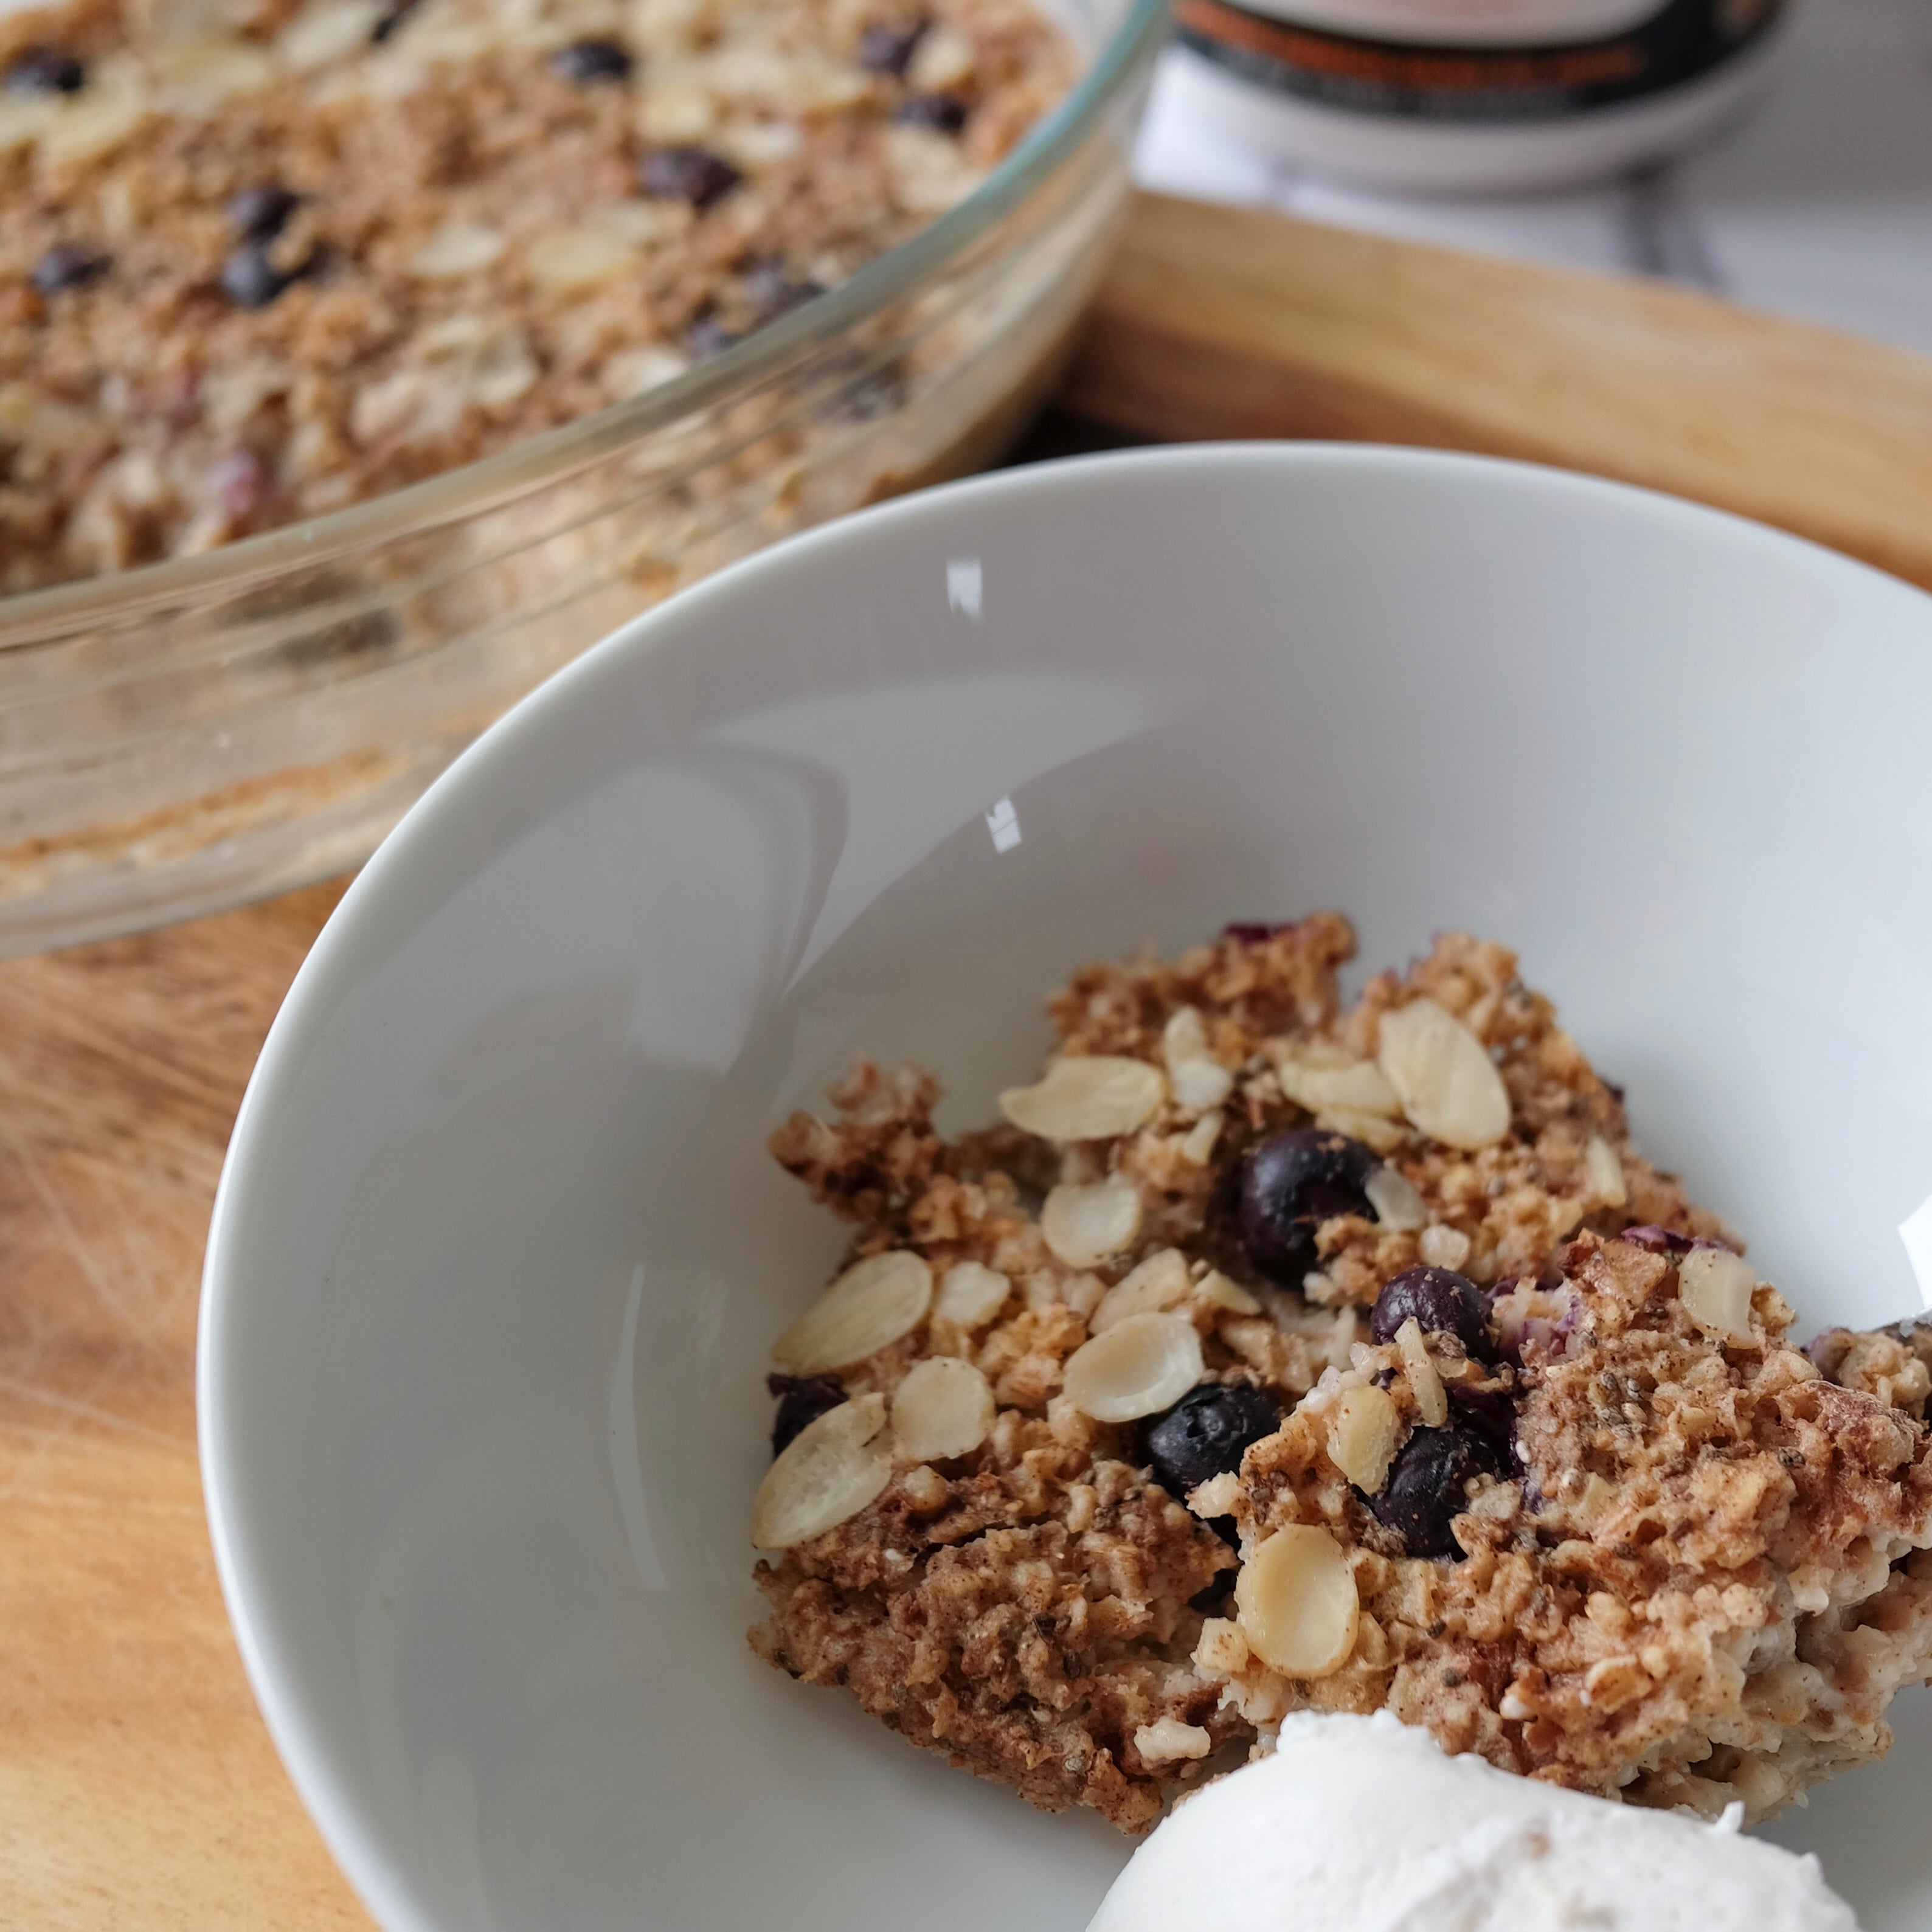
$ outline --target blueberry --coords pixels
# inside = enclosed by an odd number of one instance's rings
[[[1502,1476],[1505,1473],[1502,1453],[1487,1436],[1462,1429],[1415,1428],[1394,1460],[1382,1492],[1367,1501],[1377,1520],[1401,1537],[1407,1554],[1412,1557],[1460,1556],[1462,1552],[1451,1532],[1452,1520],[1467,1508],[1466,1484],[1479,1475]]]
[[[292,268],[282,269],[272,260],[266,241],[249,239],[233,250],[224,263],[220,280],[223,290],[237,306],[251,310],[269,306],[292,284],[312,272],[316,264],[314,256]]]
[[[808,277],[794,278],[787,264],[780,258],[769,258],[754,263],[744,272],[742,280],[746,292],[758,312],[760,322],[769,322],[825,294],[824,286]]]
[[[112,264],[110,256],[78,243],[62,243],[47,250],[34,264],[29,275],[32,286],[44,297],[86,286],[106,274]]]
[[[1238,1470],[1244,1453],[1250,1444],[1274,1434],[1281,1424],[1280,1406],[1265,1391],[1248,1384],[1210,1383],[1198,1387],[1149,1426],[1146,1436],[1147,1455],[1162,1486],[1178,1499],[1218,1474]]]
[[[892,118],[900,124],[929,129],[950,135],[956,135],[964,129],[969,112],[966,104],[955,95],[938,92],[912,94],[900,104]]]
[[[1459,1424],[1488,1438],[1506,1454],[1514,1453],[1516,1406],[1503,1390],[1473,1388],[1458,1381],[1445,1383],[1445,1392]]]
[[[1225,926],[1222,936],[1244,945],[1252,946],[1264,944],[1282,932],[1291,929],[1292,923],[1269,923],[1251,922],[1234,922]]]
[[[1377,1344],[1390,1342],[1408,1318],[1415,1318],[1425,1333],[1455,1334],[1473,1354],[1486,1347],[1490,1304],[1483,1291],[1466,1276],[1446,1268],[1417,1267],[1399,1274],[1385,1285],[1377,1298],[1371,1316],[1371,1334]]]
[[[225,212],[231,227],[245,241],[266,242],[280,233],[302,198],[277,182],[263,182],[238,190],[226,203]]]
[[[1263,1276],[1295,1288],[1318,1264],[1315,1236],[1322,1222],[1336,1215],[1356,1214],[1374,1218],[1363,1187],[1378,1162],[1370,1148],[1341,1134],[1311,1127],[1278,1133],[1261,1142],[1249,1153],[1240,1171],[1238,1218],[1240,1240],[1250,1261]]]
[[[895,78],[903,78],[918,44],[928,30],[929,22],[922,20],[907,26],[878,22],[865,28],[860,38],[858,52],[859,63],[869,71]]]
[[[767,1390],[778,1402],[771,1436],[773,1457],[782,1453],[809,1423],[842,1404],[848,1397],[837,1377],[828,1375],[800,1378],[775,1372],[767,1376]]]
[[[688,326],[684,334],[684,344],[688,352],[695,359],[704,360],[724,352],[742,340],[741,335],[725,327],[713,310],[708,308],[700,313]]]
[[[742,172],[721,156],[698,146],[676,146],[657,148],[644,158],[638,167],[640,182],[646,194],[661,199],[682,199],[702,212],[735,189],[742,179]]]
[[[70,94],[80,91],[86,86],[86,69],[81,60],[56,48],[42,46],[27,48],[9,62],[0,76],[0,90],[8,93]]]
[[[555,74],[578,86],[627,79],[633,68],[633,58],[627,49],[615,40],[595,38],[580,39],[558,49],[550,56],[549,64]]]
[[[232,250],[224,262],[220,278],[223,290],[237,306],[251,310],[262,308],[274,302],[286,287],[290,278],[274,265],[264,247],[251,241]]]

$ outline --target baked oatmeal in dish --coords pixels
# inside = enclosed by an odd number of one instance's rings
[[[1335,976],[1355,948],[1347,921],[1323,914],[1282,927],[1238,927],[1174,961],[1084,967],[1048,1006],[1058,1043],[1039,1082],[1001,1096],[1002,1124],[949,1141],[934,1129],[934,1080],[861,1063],[835,1093],[836,1118],[789,1120],[771,1150],[856,1231],[845,1268],[776,1343],[776,1451],[752,1523],[770,1617],[752,1636],[760,1654],[808,1684],[844,1686],[889,1727],[1050,1809],[1086,1804],[1129,1832],[1150,1826],[1175,1790],[1270,1741],[1290,1712],[1386,1711],[1503,1768],[1640,1804],[1766,1816],[1819,1780],[1884,1754],[1892,1693],[1932,1673],[1932,1454],[1922,1417],[1930,1378],[1916,1328],[1792,1345],[1792,1311],[1745,1260],[1738,1238],[1632,1145],[1623,1105],[1501,946],[1450,934],[1406,973],[1382,973],[1345,1009]]]
[[[1072,47],[1027,0],[67,0],[0,18],[0,592],[181,556],[348,505],[477,458],[646,389],[822,293],[963,199],[1073,80]]]

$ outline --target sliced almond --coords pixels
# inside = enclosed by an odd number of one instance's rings
[[[62,97],[36,94],[0,94],[0,156],[28,146],[56,116]]]
[[[1510,1120],[1510,1102],[1500,1076],[1480,1040],[1462,1023],[1432,1000],[1420,998],[1382,1015],[1378,1063],[1408,1119],[1423,1133],[1450,1147],[1471,1151],[1492,1144],[1508,1133]]]
[[[1328,1131],[1340,1132],[1385,1156],[1394,1152],[1414,1131],[1406,1121],[1345,1108],[1328,1108],[1317,1114],[1317,1124]]]
[[[1210,1057],[1209,1041],[1205,1024],[1197,1008],[1184,1006],[1177,1010],[1166,1022],[1162,1032],[1162,1055],[1170,1070],[1189,1060]]]
[[[1217,1062],[1204,1057],[1182,1061],[1171,1070],[1172,1088],[1177,1104],[1186,1112],[1199,1114],[1220,1107],[1232,1090],[1234,1075]]]
[[[772,1353],[778,1367],[795,1375],[814,1375],[856,1363],[904,1337],[925,1319],[934,1293],[932,1268],[919,1255],[902,1249],[869,1257],[848,1270],[778,1338]]]
[[[1364,1184],[1364,1192],[1380,1224],[1395,1232],[1414,1232],[1421,1229],[1428,1222],[1427,1210],[1420,1193],[1398,1169],[1384,1164],[1374,1169]]]
[[[1142,1313],[1130,1316],[1087,1342],[1068,1360],[1064,1372],[1063,1390],[1077,1408],[1100,1422],[1124,1423],[1164,1411],[1201,1381],[1205,1370],[1198,1334],[1186,1317],[1172,1313]]]
[[[425,280],[449,279],[474,272],[490,265],[502,256],[508,244],[500,230],[478,222],[453,218],[445,221],[411,256],[406,267],[411,276]]]
[[[787,121],[762,121],[740,124],[725,130],[718,143],[728,158],[746,169],[772,165],[794,158],[802,149],[804,134],[798,124]]]
[[[1186,1298],[1192,1288],[1186,1261],[1178,1249],[1168,1248],[1149,1256],[1101,1298],[1088,1324],[1094,1334],[1101,1333],[1132,1315],[1170,1310]]]
[[[1238,1623],[1250,1651],[1270,1666],[1289,1677],[1306,1680],[1326,1677],[1346,1663],[1354,1646],[1359,1618],[1359,1598],[1346,1556],[1328,1530],[1312,1526],[1292,1525],[1276,1532],[1262,1543],[1241,1569],[1234,1588]]]
[[[1077,1269],[1090,1268],[1129,1246],[1139,1232],[1142,1212],[1138,1192],[1130,1184],[1115,1176],[1087,1185],[1063,1184],[1049,1191],[1042,1210],[1041,1230],[1049,1250],[1065,1264]]]
[[[1262,1304],[1251,1293],[1220,1271],[1211,1270],[1194,1287],[1194,1293],[1210,1305],[1245,1316],[1258,1316],[1263,1312]]]
[[[591,208],[584,218],[584,226],[609,234],[625,243],[640,246],[657,242],[679,230],[685,218],[680,204],[628,196]]]
[[[1703,1330],[1742,1343],[1755,1340],[1750,1325],[1751,1301],[1758,1281],[1755,1271],[1742,1256],[1721,1248],[1697,1248],[1683,1257],[1678,1265],[1679,1298],[1688,1312]]]
[[[1628,1187],[1622,1165],[1616,1151],[1601,1136],[1592,1136],[1585,1150],[1586,1177],[1589,1191],[1596,1199],[1616,1208],[1628,1204]]]
[[[673,86],[652,88],[645,95],[636,115],[638,131],[649,141],[662,146],[700,142],[715,129],[718,118],[716,103],[710,94],[696,86]]]
[[[1382,1070],[1373,1062],[1362,1059],[1336,1066],[1298,1057],[1283,1058],[1277,1070],[1285,1093],[1297,1103],[1318,1114],[1335,1110],[1394,1118],[1402,1113],[1402,1104]]]
[[[519,398],[536,385],[542,374],[530,350],[528,340],[522,331],[512,328],[496,338],[480,353],[467,378],[470,394],[484,408],[500,408]]]
[[[1448,1400],[1439,1374],[1430,1354],[1418,1320],[1412,1316],[1402,1324],[1394,1339],[1403,1361],[1405,1373],[1421,1421],[1431,1428],[1441,1428],[1448,1420]]]
[[[1427,1266],[1453,1270],[1460,1270],[1468,1258],[1472,1245],[1469,1235],[1444,1223],[1436,1223],[1424,1228],[1418,1242],[1418,1251],[1422,1262]]]
[[[921,92],[943,92],[957,87],[970,77],[976,67],[977,53],[974,41],[955,28],[939,26],[921,35],[908,69],[908,84]]]
[[[154,50],[152,63],[157,83],[156,105],[163,110],[196,116],[212,113],[224,100],[262,90],[279,77],[277,64],[266,52],[248,43],[230,38],[209,36],[176,43]]]
[[[536,237],[524,254],[524,264],[532,279],[545,288],[566,291],[595,286],[629,272],[635,265],[636,248],[628,239],[605,226],[585,226],[553,230]]]
[[[1159,1070],[1142,1060],[1108,1055],[1064,1058],[1053,1064],[1042,1081],[1030,1087],[1006,1090],[999,1096],[999,1106],[1008,1120],[1024,1130],[1058,1142],[1111,1138],[1132,1132],[1153,1117],[1164,1097],[1165,1083]]]
[[[1369,1496],[1381,1493],[1396,1450],[1400,1418],[1394,1400],[1379,1386],[1369,1384],[1345,1390],[1330,1415],[1328,1431],[1330,1454],[1336,1466],[1352,1484]]]
[[[882,1395],[870,1393],[842,1404],[808,1424],[777,1458],[759,1486],[752,1512],[750,1539],[757,1547],[770,1550],[788,1549],[832,1528],[868,1506],[884,1488],[892,1472],[890,1438],[884,1434],[886,1405]]]
[[[140,126],[150,111],[148,98],[131,88],[83,89],[72,106],[64,106],[40,133],[35,151],[38,161],[55,169],[98,158],[122,146]]]
[[[993,1391],[984,1374],[971,1363],[956,1357],[932,1357],[916,1363],[902,1380],[893,1397],[891,1414],[895,1446],[900,1454],[919,1462],[964,1456],[981,1445],[992,1426],[996,1407]]]
[[[298,15],[280,34],[275,45],[283,63],[298,72],[310,70],[368,46],[372,32],[384,16],[380,0],[329,0],[331,3],[310,8]]]
[[[1011,1292],[1011,1284],[1008,1276],[976,1262],[964,1262],[950,1268],[940,1281],[932,1312],[935,1319],[950,1322],[970,1331],[984,1326],[996,1316]]]
[[[688,356],[665,345],[652,344],[632,350],[620,351],[605,364],[603,374],[606,387],[620,399],[643,394],[684,375],[692,366]]]
[[[1180,1142],[1181,1156],[1196,1166],[1205,1166],[1210,1159],[1223,1125],[1222,1116],[1217,1112],[1204,1114]]]

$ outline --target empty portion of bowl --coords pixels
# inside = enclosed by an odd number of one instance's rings
[[[1081,85],[966,202],[845,284],[659,391],[416,488],[200,556],[0,602],[0,953],[31,950],[191,915],[338,871],[362,860],[462,746],[516,699],[613,628],[714,568],[796,530],[896,493],[981,466],[1000,450],[1052,386],[1078,316],[1098,280],[1125,202],[1130,133],[1165,18],[1162,0],[1044,0],[1091,62]]]
[[[1366,961],[1397,959],[1458,925],[1512,941],[1600,1068],[1628,1085],[1639,1138],[1753,1236],[1754,1257],[1813,1324],[1887,1319],[1918,1300],[1895,1228],[1932,1187],[1932,781],[1917,740],[1932,705],[1932,602],[1795,541],[1682,505],[1553,473],[1412,453],[1256,448],[1150,453],[1016,472],[892,506],[754,559],[639,622],[538,693],[448,774],[351,890],[278,1021],[239,1124],[209,1252],[202,1369],[204,1462],[223,1576],[254,1680],[295,1779],[353,1880],[391,1932],[652,1928],[1079,1928],[1128,1849],[1090,1818],[1045,1819],[754,1659],[748,1506],[768,1457],[767,1349],[836,1262],[838,1232],[764,1155],[764,1135],[866,1052],[932,1065],[963,1123],[1036,1065],[1042,995],[1079,962],[1331,904],[1357,915]],[[1913,1822],[1932,1733],[1908,1695],[1894,1762],[1825,1791],[1780,1836],[1816,1848],[1872,1932],[1900,1932],[1932,1913],[1932,1858]]]

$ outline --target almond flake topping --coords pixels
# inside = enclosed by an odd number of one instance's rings
[[[922,1256],[898,1249],[868,1258],[845,1271],[778,1339],[772,1353],[778,1367],[797,1376],[821,1373],[862,1360],[902,1338],[925,1319],[934,1294],[932,1269]]]
[[[1382,1015],[1378,1064],[1411,1124],[1427,1136],[1458,1150],[1477,1150],[1502,1139],[1509,1131],[1511,1106],[1500,1075],[1482,1044],[1467,1027],[1431,999],[1420,998]]]
[[[1033,1086],[1006,1090],[999,1096],[999,1106],[1008,1120],[1023,1130],[1058,1142],[1112,1138],[1133,1132],[1153,1117],[1165,1097],[1166,1084],[1159,1070],[1143,1060],[1112,1056],[1077,1056],[1056,1060],[1041,1081]]]

